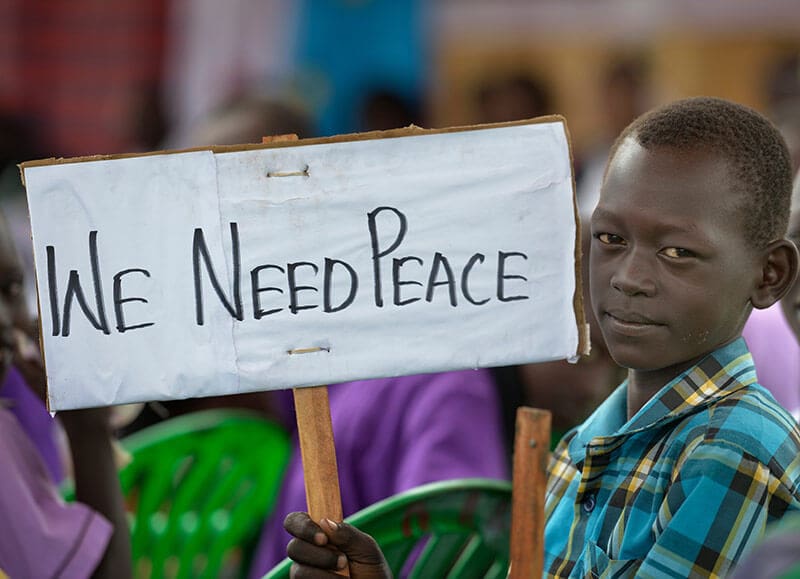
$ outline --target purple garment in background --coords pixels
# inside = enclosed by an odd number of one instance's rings
[[[343,511],[347,516],[388,496],[433,481],[471,477],[508,478],[502,439],[499,404],[495,386],[487,370],[464,371],[345,383],[328,387],[341,490]],[[290,537],[282,528],[283,519],[290,511],[307,511],[300,455],[295,435],[294,448],[275,509],[265,525],[251,568],[251,577],[261,577],[286,555],[286,546]]]
[[[46,408],[45,404],[32,392],[17,369],[12,366],[8,371],[5,380],[0,388],[0,397],[8,404],[8,408],[16,418],[22,428],[38,451],[55,483],[60,483],[63,477],[63,469],[55,437],[55,422]]]
[[[84,504],[64,502],[29,437],[23,432],[17,419],[6,408],[0,408],[0,463],[3,469],[0,481],[0,568],[11,578],[34,578],[85,579],[90,577],[105,551],[113,530],[109,522]]]
[[[743,335],[753,358],[759,383],[771,392],[777,401],[796,418],[800,418],[800,346],[778,303],[767,309],[753,311],[744,328]]]

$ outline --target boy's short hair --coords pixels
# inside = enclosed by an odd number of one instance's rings
[[[637,118],[618,137],[611,150],[610,159],[624,140],[631,136],[645,149],[662,146],[689,152],[701,149],[716,152],[729,162],[732,175],[742,196],[741,210],[744,218],[744,233],[754,246],[761,247],[785,235],[788,224],[792,186],[792,170],[788,148],[777,128],[764,116],[750,108],[723,99],[710,97],[695,97],[677,101],[655,109]]]

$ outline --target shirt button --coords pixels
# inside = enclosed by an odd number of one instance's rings
[[[585,513],[591,513],[594,509],[596,504],[595,495],[591,494],[585,497],[582,502],[582,508]]]

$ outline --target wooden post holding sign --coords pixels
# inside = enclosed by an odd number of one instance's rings
[[[542,577],[544,554],[544,503],[550,442],[551,412],[525,407],[517,409],[513,467],[512,502],[512,523],[510,545],[510,559],[512,563],[509,575],[510,579],[537,579]]]
[[[293,392],[304,477],[307,504],[309,514],[314,521],[318,522],[325,518],[340,523],[343,519],[339,482],[327,386],[317,386],[304,388],[295,388]],[[349,576],[347,570],[339,571],[340,575]]]
[[[310,386],[373,378],[568,359],[574,360],[588,349],[580,280],[580,248],[569,140],[564,119],[555,116],[503,124],[438,130],[407,129],[316,139],[142,154],[34,161],[21,165],[30,210],[43,348],[47,371],[49,408],[57,410]],[[319,390],[312,390],[310,433],[303,451],[315,465],[334,455],[318,448],[321,423]],[[320,516],[339,520],[341,511],[322,498]],[[332,488],[330,465],[311,484]]]
[[[307,502],[310,516],[316,521],[327,518],[340,523],[342,519],[342,509],[340,499],[338,473],[331,424],[330,411],[326,386],[295,388],[293,392],[296,410],[299,439],[303,463]]]

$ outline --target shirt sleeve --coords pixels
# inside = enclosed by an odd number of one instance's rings
[[[681,467],[660,508],[652,530],[657,538],[653,547],[642,563],[639,573],[644,576],[687,577],[725,576],[742,556],[762,535],[768,522],[783,515],[791,501],[788,489],[770,473],[769,468],[744,450],[732,443],[719,441],[711,442],[705,441],[694,449]]]
[[[4,467],[0,479],[0,520],[8,522],[8,529],[0,533],[0,568],[11,577],[24,577],[74,579],[89,577],[103,556],[112,532],[112,525],[97,513],[81,503],[65,503],[60,496],[35,448],[9,412],[0,408],[0,463]]]

